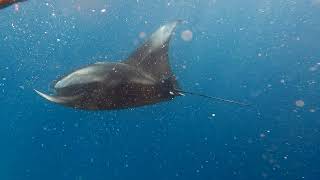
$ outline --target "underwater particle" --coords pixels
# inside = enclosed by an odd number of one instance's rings
[[[58,38],[57,41],[58,42],[60,42],[62,40]]]
[[[15,4],[14,7],[14,8],[16,12],[19,11],[19,4]]]
[[[315,109],[311,109],[310,108],[309,112],[313,113],[317,111]]]
[[[79,127],[79,123],[75,123],[74,126],[74,127],[78,128]]]
[[[266,137],[267,136],[263,133],[261,133],[260,136],[262,138]]]
[[[281,78],[280,83],[284,84],[286,82],[284,81],[286,80],[282,79]]]
[[[268,176],[268,174],[264,172],[262,172],[261,176],[266,179]]]
[[[144,39],[146,37],[146,33],[144,32],[140,32],[139,34],[139,38]]]
[[[311,72],[316,71],[317,71],[320,65],[320,63],[317,63],[317,64],[309,68],[309,71],[313,71]]]
[[[297,100],[295,103],[296,106],[301,108],[304,107],[305,103],[303,100]]]
[[[191,41],[193,37],[193,34],[191,30],[186,30],[182,32],[181,35],[182,40],[187,41]]]
[[[215,117],[217,115],[213,113],[213,114],[210,115],[213,117]]]
[[[317,67],[315,66],[313,66],[309,68],[309,71],[316,71],[317,69]]]
[[[99,12],[104,13],[106,12],[106,9],[100,9],[102,10]]]
[[[258,53],[258,56],[261,57],[263,55],[260,53]]]

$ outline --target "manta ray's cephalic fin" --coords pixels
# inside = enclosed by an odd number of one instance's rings
[[[48,100],[49,101],[60,104],[68,104],[69,101],[70,103],[70,101],[75,99],[77,97],[71,96],[73,97],[67,97],[53,96],[45,94],[35,89],[34,90],[35,92],[42,97]]]

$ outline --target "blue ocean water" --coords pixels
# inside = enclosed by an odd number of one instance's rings
[[[0,137],[2,145],[0,151],[0,180],[117,180],[132,179],[175,180],[284,179],[296,180],[301,179],[316,180],[320,178],[320,140],[319,97],[320,47],[319,43],[320,25],[320,0],[246,0],[242,1],[230,0],[156,0],[152,1],[96,0],[51,1],[30,0],[25,2],[0,10]],[[35,94],[34,89],[49,91],[51,81],[79,67],[98,61],[118,61],[125,58],[145,40],[138,36],[144,33],[148,36],[162,24],[181,18],[187,22],[178,27],[170,45],[170,63],[183,89],[209,95],[253,103],[253,108],[217,102],[194,96],[178,97],[171,101],[138,108],[115,111],[88,112],[64,107],[50,103]],[[186,30],[192,31],[193,37],[191,41],[184,41],[180,34]]]

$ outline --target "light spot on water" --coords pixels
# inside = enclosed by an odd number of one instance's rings
[[[102,10],[99,12],[104,13],[106,12],[106,9],[100,9]]]
[[[182,32],[181,35],[182,40],[187,41],[191,41],[193,39],[193,35],[192,31],[188,30],[186,30]]]
[[[309,71],[314,72],[312,71],[317,71],[320,65],[320,63],[316,63],[318,64],[312,66],[312,67],[309,68]]]
[[[261,133],[260,136],[260,138],[263,138],[267,136],[263,133]]]
[[[312,113],[317,112],[315,111],[317,110],[313,109],[308,110]]]
[[[297,100],[295,103],[295,105],[298,107],[302,107],[300,108],[304,107],[305,103],[303,100]]]
[[[139,34],[139,38],[144,39],[146,37],[146,33],[144,32],[140,32]]]
[[[19,11],[19,4],[15,4],[14,7],[16,12]]]

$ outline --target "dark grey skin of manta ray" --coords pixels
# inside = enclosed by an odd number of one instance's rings
[[[168,50],[171,37],[179,21],[173,21],[162,26],[152,34],[144,44],[143,44],[125,60],[118,63],[110,62],[97,63],[77,70],[65,76],[56,82],[54,86],[55,95],[48,95],[35,90],[39,95],[52,102],[75,108],[90,110],[105,110],[129,108],[157,103],[170,100],[177,96],[181,95],[178,91],[179,87],[175,77],[171,70],[168,58]]]

